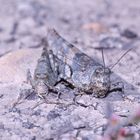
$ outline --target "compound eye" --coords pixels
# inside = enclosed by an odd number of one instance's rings
[[[107,68],[105,69],[105,73],[109,74],[110,72],[111,74],[111,70]]]
[[[38,73],[35,74],[36,77],[40,77],[40,74]]]

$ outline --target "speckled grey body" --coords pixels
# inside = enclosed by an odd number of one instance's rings
[[[86,92],[91,93],[96,97],[105,97],[110,89],[110,76],[111,72],[109,68],[105,68],[104,66],[97,62],[81,51],[73,45],[69,43],[63,38],[53,29],[50,29],[49,28],[47,37],[48,45],[47,49],[53,52],[53,53],[62,63],[67,65],[67,69],[65,66],[62,73],[62,71],[58,71],[61,73],[66,76],[64,76],[60,77],[62,78],[70,83],[76,88],[80,89],[82,91]],[[61,67],[61,65],[58,66]]]

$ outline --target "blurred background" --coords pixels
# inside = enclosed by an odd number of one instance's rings
[[[68,1],[62,0],[15,0],[0,0],[1,7],[0,10],[0,55],[2,55],[6,52],[11,51],[15,49],[26,47],[37,47],[41,37],[46,36],[48,27],[53,27],[58,30],[61,34],[71,42],[80,46],[88,48],[93,48],[104,47],[108,49],[113,48],[125,49],[129,48],[133,44],[139,33],[140,11],[140,4],[139,0],[120,0],[116,1],[108,0],[88,0],[84,1],[78,0],[70,0]],[[124,36],[123,40],[120,36]]]

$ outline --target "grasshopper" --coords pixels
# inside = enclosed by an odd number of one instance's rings
[[[27,80],[30,84],[31,85],[34,92],[41,98],[46,99],[46,95],[49,94],[50,91],[57,92],[58,98],[59,99],[61,93],[59,89],[56,88],[56,85],[61,82],[62,82],[67,85],[79,92],[78,94],[79,96],[81,92],[87,93],[92,93],[94,97],[102,98],[107,96],[109,92],[116,91],[123,91],[123,85],[117,86],[116,88],[112,87],[113,83],[112,85],[110,78],[112,71],[111,71],[114,66],[118,64],[118,62],[132,49],[130,49],[122,55],[114,65],[110,68],[106,67],[105,65],[103,53],[102,51],[103,63],[103,65],[99,63],[92,58],[87,55],[79,50],[79,49],[67,41],[62,37],[53,29],[48,29],[47,39],[43,37],[42,42],[43,48],[41,56],[38,60],[37,65],[34,72],[34,77],[31,76],[31,74],[30,70],[28,70],[27,75]],[[21,100],[22,94],[21,97],[19,95],[18,101],[15,102],[13,106],[13,107],[19,102],[20,98]],[[30,96],[29,94],[27,97]]]
[[[103,97],[107,96],[109,92],[116,91],[122,91],[123,87],[123,86],[117,88],[111,89],[112,87],[110,78],[111,74],[112,73],[110,68],[106,67],[105,64],[103,65],[99,63],[92,58],[87,55],[79,50],[78,48],[67,41],[61,36],[59,35],[55,29],[50,29],[48,30],[47,39],[48,43],[47,50],[52,52],[57,58],[59,61],[59,68],[60,78],[66,81],[72,85],[76,90],[88,93],[92,93],[94,97],[102,98]],[[61,68],[60,62],[63,64],[63,68]]]

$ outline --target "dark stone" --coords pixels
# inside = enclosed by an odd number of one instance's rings
[[[10,112],[12,112],[20,114],[21,112],[21,110],[15,107],[14,108],[10,108],[9,111]]]
[[[49,121],[58,117],[61,116],[59,113],[53,110],[52,112],[51,110],[47,116],[48,121]]]
[[[4,131],[4,124],[2,123],[0,123],[0,129],[3,129]]]
[[[34,137],[30,140],[36,140],[36,136],[32,136]]]
[[[16,41],[16,38],[13,36],[12,36],[4,41],[7,43],[12,43]]]
[[[129,39],[134,39],[138,37],[138,36],[135,32],[128,29],[125,29],[122,33],[121,35]]]
[[[28,122],[23,122],[22,125],[22,127],[29,129],[31,129],[36,126],[32,123],[27,121]]]
[[[36,111],[32,113],[32,115],[39,116],[41,114],[41,110],[39,109],[37,110]]]
[[[135,83],[139,86],[140,86],[140,82]]]
[[[16,34],[19,24],[20,23],[16,22],[13,24],[13,27],[10,33],[12,35]]]
[[[89,140],[89,138],[87,137],[82,137],[82,140]]]
[[[0,32],[3,32],[4,30],[4,29],[0,27]]]
[[[0,98],[1,98],[5,95],[2,94],[0,94]]]

